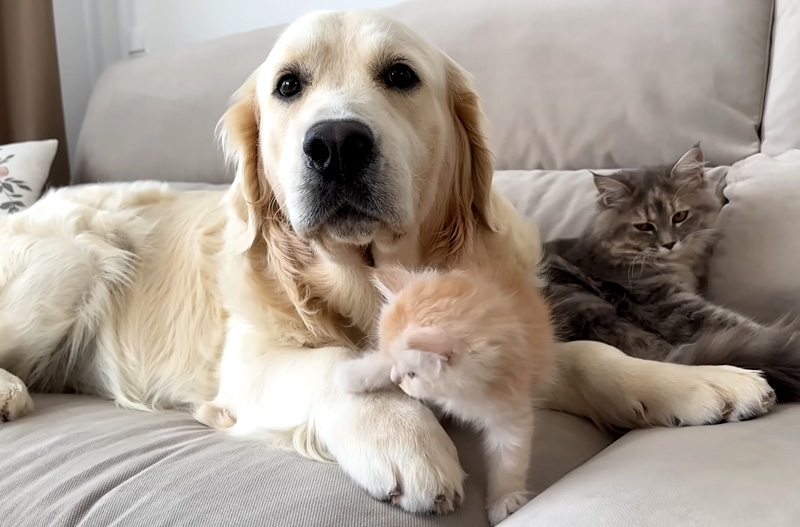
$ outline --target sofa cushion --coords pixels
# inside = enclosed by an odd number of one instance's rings
[[[764,321],[770,321],[787,313],[800,314],[800,285],[797,262],[800,246],[800,150],[792,150],[775,157],[762,154],[752,156],[732,166],[728,173],[725,194],[728,201],[720,216],[721,239],[715,248],[710,270],[708,295],[714,301],[734,308]]]
[[[493,148],[499,169],[549,169],[614,168],[670,162],[701,139],[708,159],[714,165],[730,164],[759,150],[758,129],[769,60],[772,2],[744,0],[520,0],[421,0],[390,8],[388,12],[429,38],[475,75],[490,123]]]
[[[800,73],[800,7],[800,3],[795,0],[775,0],[775,10],[772,52],[769,79],[766,94],[762,133],[762,152],[772,155],[778,155],[787,150],[800,148]]]
[[[19,211],[30,206],[38,199],[47,180],[58,148],[58,140],[53,139],[41,141],[32,141],[0,145],[0,216]]]
[[[645,525],[650,527],[700,526],[707,527],[796,526],[800,517],[800,503],[797,499],[800,479],[797,463],[800,453],[800,405],[780,406],[774,413],[752,421],[700,427],[632,431],[594,458],[556,483],[506,521],[502,527],[636,527]]]
[[[412,516],[370,498],[335,465],[306,460],[293,453],[273,450],[257,443],[231,438],[202,426],[185,413],[173,411],[147,413],[121,409],[108,402],[85,396],[35,395],[36,411],[20,420],[0,425],[0,497],[0,524],[18,527],[125,525],[129,526],[178,525],[207,527],[237,525],[287,527],[316,525],[377,527],[394,525],[487,527],[483,500],[485,484],[478,439],[473,432],[452,428],[464,468],[469,474],[464,504],[456,513],[444,516]],[[540,413],[531,485],[539,489],[547,486],[606,447],[612,440],[586,420],[554,412]]]
[[[561,169],[619,167],[671,161],[700,139],[712,164],[729,164],[759,150],[759,128],[769,52],[772,3],[747,0],[706,0],[700,5],[694,0],[550,0],[420,0],[391,8],[387,11],[439,45],[474,74],[490,121],[493,147],[499,169]],[[151,179],[216,182],[231,181],[214,140],[214,128],[232,93],[266,57],[281,28],[275,27],[202,43],[180,51],[142,57],[116,65],[104,73],[90,101],[78,147],[76,177],[79,182]]]
[[[201,43],[179,51],[155,54],[118,63],[105,70],[95,88],[87,109],[77,148],[74,182],[127,181],[150,179],[169,181],[198,181],[212,183],[230,182],[233,175],[227,173],[215,136],[216,126],[234,92],[257,66],[265,60],[282,27],[275,27]]]

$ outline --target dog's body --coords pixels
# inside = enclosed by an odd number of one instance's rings
[[[0,367],[16,376],[0,371],[0,411],[10,420],[30,409],[25,385],[40,391],[76,390],[100,395],[132,409],[191,408],[200,421],[235,434],[260,438],[316,458],[333,459],[372,495],[415,512],[451,510],[463,493],[464,475],[452,442],[426,406],[396,393],[353,395],[336,390],[331,372],[336,363],[356,353],[355,342],[372,329],[380,301],[368,274],[371,266],[393,265],[451,267],[498,257],[536,274],[541,248],[536,230],[520,220],[508,201],[491,191],[492,162],[483,137],[480,108],[468,77],[456,64],[397,23],[368,13],[310,15],[289,28],[264,64],[245,85],[222,122],[226,148],[237,167],[236,179],[228,192],[173,192],[161,184],[102,185],[54,191],[25,212],[0,219]],[[609,426],[700,424],[766,412],[770,389],[758,374],[734,368],[680,366],[633,359],[598,343],[569,343],[558,349],[559,373],[550,392],[552,407],[591,417]]]

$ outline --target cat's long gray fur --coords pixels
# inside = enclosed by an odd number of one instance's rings
[[[694,365],[730,365],[762,371],[781,402],[800,400],[800,335],[794,325],[779,321],[771,325],[764,325],[733,311],[711,303],[700,294],[704,286],[707,260],[717,235],[716,222],[722,203],[704,177],[702,149],[696,144],[673,165],[619,171],[610,175],[593,175],[598,194],[598,216],[591,228],[580,238],[559,240],[546,244],[546,293],[560,338],[567,340],[596,340],[612,345],[634,357]]]

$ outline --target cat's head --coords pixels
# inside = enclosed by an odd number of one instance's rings
[[[451,385],[450,379],[455,358],[458,353],[457,348],[460,344],[441,328],[433,327],[409,326],[391,342],[386,344],[392,361],[391,380],[410,396],[421,399],[447,396]]]
[[[470,350],[469,336],[475,332],[469,328],[471,317],[467,314],[474,312],[476,288],[466,275],[457,271],[445,272],[432,271],[414,272],[397,267],[374,270],[374,281],[385,299],[379,323],[380,345],[381,351],[390,358],[392,365],[391,380],[410,396],[423,399],[452,396],[467,387],[463,384],[476,376],[465,374],[464,368],[469,368],[468,361],[463,360]]]
[[[678,260],[689,252],[700,253],[713,241],[714,230],[721,203],[715,191],[705,179],[703,152],[698,144],[688,150],[675,164],[619,171],[609,175],[594,174],[594,182],[597,189],[599,214],[591,230],[595,238],[615,256],[631,258],[639,257],[668,261]]]

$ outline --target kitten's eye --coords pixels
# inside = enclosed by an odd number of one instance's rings
[[[281,98],[289,99],[299,94],[302,88],[302,84],[297,75],[291,74],[286,74],[280,78],[277,84],[276,91]]]
[[[645,232],[651,232],[655,230],[655,228],[653,224],[649,223],[636,223],[638,224],[634,224],[634,226],[637,230]]]
[[[416,377],[416,374],[413,372],[409,372],[405,374],[408,379],[412,379]]]
[[[387,87],[394,88],[400,90],[407,90],[415,86],[419,83],[419,79],[413,70],[408,65],[401,63],[396,63],[388,68],[383,75],[383,80]]]
[[[677,224],[681,223],[687,219],[688,215],[688,210],[683,210],[685,211],[680,211],[674,214],[672,218],[672,223]]]

